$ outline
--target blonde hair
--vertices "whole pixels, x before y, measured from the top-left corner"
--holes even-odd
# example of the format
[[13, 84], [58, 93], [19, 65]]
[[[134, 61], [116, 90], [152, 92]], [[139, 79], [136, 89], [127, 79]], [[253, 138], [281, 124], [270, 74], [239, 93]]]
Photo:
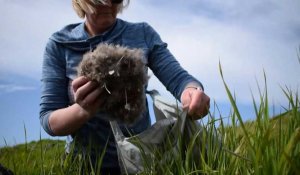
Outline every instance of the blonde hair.
[[[109, 0], [72, 0], [72, 5], [75, 11], [80, 18], [85, 18], [86, 12], [95, 13], [95, 11], [96, 11], [94, 6], [100, 4], [107, 4], [107, 1]], [[123, 0], [123, 2], [119, 4], [118, 9], [118, 13], [122, 12], [123, 9], [129, 5], [130, 0]]]

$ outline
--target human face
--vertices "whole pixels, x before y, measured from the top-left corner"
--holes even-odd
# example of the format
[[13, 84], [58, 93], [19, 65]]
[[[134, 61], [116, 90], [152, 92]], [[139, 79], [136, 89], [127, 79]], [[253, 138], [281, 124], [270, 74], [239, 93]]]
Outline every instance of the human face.
[[105, 5], [99, 4], [94, 6], [95, 8], [95, 13], [86, 12], [86, 26], [88, 33], [92, 36], [94, 36], [100, 34], [104, 32], [113, 25], [116, 20], [117, 15], [118, 11], [118, 5], [119, 7], [120, 3], [115, 3], [111, 1], [107, 1], [109, 2]]

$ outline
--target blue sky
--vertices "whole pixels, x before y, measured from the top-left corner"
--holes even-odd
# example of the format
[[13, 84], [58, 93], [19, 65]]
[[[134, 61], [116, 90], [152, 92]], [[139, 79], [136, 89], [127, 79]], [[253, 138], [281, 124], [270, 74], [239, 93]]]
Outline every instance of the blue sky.
[[[190, 0], [156, 1], [148, 0], [138, 1], [132, 0], [130, 6], [119, 17], [126, 20], [134, 22], [146, 21], [160, 33], [162, 39], [168, 43], [170, 49], [184, 68], [186, 69], [203, 83], [207, 94], [220, 106], [222, 115], [227, 116], [229, 110], [228, 101], [218, 68], [219, 60], [222, 65], [225, 78], [231, 90], [235, 92], [238, 103], [245, 119], [253, 118], [251, 90], [256, 98], [258, 98], [256, 80], [263, 88], [263, 74], [265, 70], [267, 77], [270, 102], [275, 106], [277, 111], [281, 110], [280, 105], [285, 106], [287, 102], [280, 88], [286, 85], [295, 91], [299, 89], [300, 66], [297, 55], [300, 45], [300, 1], [294, 0], [279, 1], [275, 0], [260, 0], [246, 1], [230, 0], [226, 1], [214, 0]], [[45, 138], [49, 137], [40, 127], [38, 118], [39, 108], [39, 97], [42, 55], [45, 44], [49, 36], [55, 31], [67, 24], [81, 21], [72, 10], [71, 1], [51, 0], [28, 1], [10, 0], [0, 0], [2, 16], [0, 14], [0, 53], [0, 145], [4, 145], [4, 138], [9, 145], [25, 142], [24, 125], [26, 126], [28, 140], [36, 140], [40, 137]], [[151, 76], [149, 89], [158, 89], [166, 98], [172, 98], [154, 76]]]

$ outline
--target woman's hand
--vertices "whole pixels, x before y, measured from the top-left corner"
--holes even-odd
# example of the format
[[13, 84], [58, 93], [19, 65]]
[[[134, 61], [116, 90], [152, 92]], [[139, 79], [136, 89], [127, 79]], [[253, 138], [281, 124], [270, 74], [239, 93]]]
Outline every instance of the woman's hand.
[[83, 76], [77, 77], [79, 78], [74, 79], [72, 83], [72, 87], [74, 91], [74, 98], [76, 103], [91, 117], [95, 115], [99, 109], [104, 100], [100, 97], [103, 90], [103, 88], [100, 88], [98, 83], [90, 80]]
[[74, 92], [74, 97], [76, 103], [70, 106], [56, 110], [52, 112], [49, 118], [49, 125], [54, 135], [64, 136], [72, 134], [78, 130], [84, 124], [94, 116], [99, 109], [103, 101], [100, 96], [101, 96], [102, 90], [97, 83], [89, 80], [82, 76], [73, 80], [72, 85]]
[[207, 115], [210, 107], [210, 99], [204, 92], [200, 87], [188, 87], [183, 91], [181, 96], [181, 100], [183, 107], [183, 109], [188, 111], [188, 115], [193, 119], [196, 120], [202, 118]]

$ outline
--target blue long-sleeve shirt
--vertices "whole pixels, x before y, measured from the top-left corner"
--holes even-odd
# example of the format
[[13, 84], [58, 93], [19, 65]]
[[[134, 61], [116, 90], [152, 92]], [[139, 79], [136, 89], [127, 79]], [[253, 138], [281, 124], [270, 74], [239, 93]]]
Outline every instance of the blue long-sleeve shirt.
[[[190, 75], [179, 64], [167, 48], [167, 44], [162, 41], [158, 33], [150, 26], [146, 23], [130, 23], [117, 18], [116, 23], [106, 32], [97, 36], [89, 37], [84, 27], [84, 23], [71, 24], [65, 27], [51, 36], [46, 46], [43, 59], [42, 76], [42, 87], [40, 109], [40, 118], [41, 124], [46, 132], [50, 135], [54, 135], [49, 125], [49, 117], [52, 112], [58, 109], [65, 108], [74, 103], [71, 85], [72, 80], [76, 78], [77, 74], [76, 68], [82, 59], [83, 54], [93, 49], [100, 43], [116, 44], [132, 48], [141, 48], [144, 52], [144, 61], [148, 67], [152, 70], [154, 74], [173, 95], [178, 99], [187, 84], [191, 82], [197, 82], [202, 86], [200, 82]], [[102, 112], [98, 114], [82, 126], [81, 128], [71, 135], [76, 148], [84, 148], [91, 144], [95, 150], [101, 151], [108, 142], [106, 152], [102, 166], [110, 168], [118, 165], [117, 153], [114, 140], [109, 123], [105, 118], [106, 114]], [[150, 126], [150, 119], [148, 110], [142, 114], [139, 120], [132, 125], [128, 126], [122, 126], [126, 132], [129, 129], [133, 135], [141, 132]]]

